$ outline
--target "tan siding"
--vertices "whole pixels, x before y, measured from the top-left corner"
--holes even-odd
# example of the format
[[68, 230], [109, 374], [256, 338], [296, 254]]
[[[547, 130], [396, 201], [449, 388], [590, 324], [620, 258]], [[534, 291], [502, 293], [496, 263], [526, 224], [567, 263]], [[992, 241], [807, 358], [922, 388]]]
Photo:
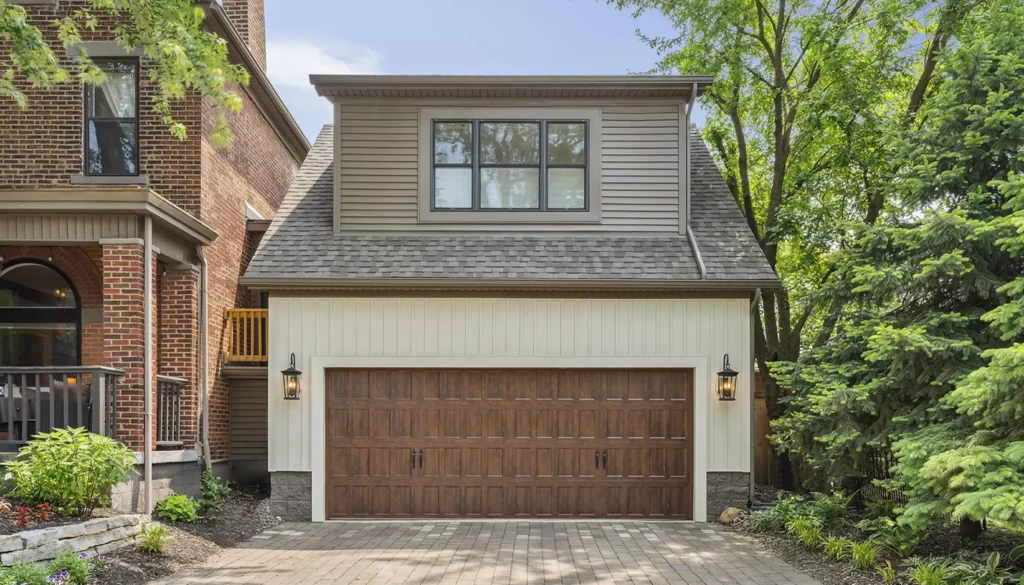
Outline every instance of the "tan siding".
[[267, 379], [250, 380], [237, 379], [231, 381], [230, 444], [230, 458], [234, 461], [267, 461]]
[[565, 105], [575, 107], [602, 105], [602, 160], [601, 170], [602, 224], [510, 224], [477, 226], [462, 224], [422, 224], [417, 222], [417, 150], [418, 106], [413, 104], [391, 105], [343, 105], [340, 126], [341, 206], [341, 229], [354, 231], [429, 230], [565, 230], [654, 231], [677, 232], [679, 222], [679, 108], [677, 103], [641, 103], [608, 105], [578, 100]]
[[27, 215], [5, 214], [0, 216], [0, 231], [4, 241], [9, 243], [22, 242], [40, 243], [59, 242], [95, 243], [102, 239], [141, 238], [137, 216], [131, 215]]

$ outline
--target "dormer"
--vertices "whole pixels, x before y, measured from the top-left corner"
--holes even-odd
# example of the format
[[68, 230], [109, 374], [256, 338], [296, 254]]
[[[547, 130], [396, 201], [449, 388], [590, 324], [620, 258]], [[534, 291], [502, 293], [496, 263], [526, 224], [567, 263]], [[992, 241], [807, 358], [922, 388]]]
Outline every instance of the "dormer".
[[310, 77], [319, 94], [334, 103], [334, 180], [333, 223], [335, 232], [465, 231], [610, 231], [686, 233], [689, 204], [688, 165], [690, 114], [694, 101], [713, 81], [708, 76], [389, 76], [315, 75]]

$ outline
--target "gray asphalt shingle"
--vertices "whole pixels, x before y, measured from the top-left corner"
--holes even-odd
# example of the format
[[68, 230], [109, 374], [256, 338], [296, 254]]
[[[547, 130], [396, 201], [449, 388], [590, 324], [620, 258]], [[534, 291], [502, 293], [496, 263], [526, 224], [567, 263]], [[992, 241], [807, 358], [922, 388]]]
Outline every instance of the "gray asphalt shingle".
[[[677, 235], [636, 235], [621, 233], [576, 235], [554, 233], [547, 235], [434, 234], [423, 232], [407, 234], [334, 234], [332, 225], [333, 127], [325, 126], [314, 144], [246, 272], [246, 278], [425, 279], [498, 280], [502, 279], [568, 281], [577, 280], [700, 281], [699, 269], [687, 239]], [[692, 174], [691, 225], [710, 280], [776, 280], [696, 129], [691, 152]]]

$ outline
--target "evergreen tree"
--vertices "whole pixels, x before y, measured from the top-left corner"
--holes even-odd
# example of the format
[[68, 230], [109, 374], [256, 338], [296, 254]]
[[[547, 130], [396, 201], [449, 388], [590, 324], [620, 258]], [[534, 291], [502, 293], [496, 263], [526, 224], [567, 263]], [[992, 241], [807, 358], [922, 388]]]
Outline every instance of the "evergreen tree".
[[825, 345], [805, 354], [797, 363], [777, 364], [774, 371], [793, 392], [786, 415], [773, 424], [778, 446], [808, 461], [822, 478], [837, 479], [865, 472], [871, 454], [891, 447], [897, 461], [895, 471], [910, 500], [903, 519], [920, 527], [935, 517], [986, 519], [1024, 527], [1024, 177], [1024, 4], [1014, 0], [996, 0], [968, 16], [958, 42], [941, 61], [935, 94], [924, 103], [914, 127], [901, 130], [893, 137], [894, 173], [889, 196], [901, 213], [882, 224], [857, 229], [854, 244], [835, 253], [835, 272], [825, 292], [835, 306], [844, 307], [836, 333]]

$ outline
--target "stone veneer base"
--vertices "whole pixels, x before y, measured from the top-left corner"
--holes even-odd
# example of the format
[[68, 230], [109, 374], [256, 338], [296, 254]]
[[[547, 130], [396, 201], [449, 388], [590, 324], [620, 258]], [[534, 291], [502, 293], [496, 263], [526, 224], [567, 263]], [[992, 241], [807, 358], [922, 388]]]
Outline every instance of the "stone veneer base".
[[[195, 497], [200, 496], [200, 484], [202, 468], [198, 461], [155, 462], [152, 467], [153, 471], [153, 505], [172, 494], [179, 494]], [[128, 482], [115, 486], [111, 493], [111, 507], [119, 511], [139, 513], [143, 511], [144, 497], [143, 465], [136, 465], [136, 474], [132, 476]]]
[[26, 531], [10, 535], [0, 536], [0, 562], [6, 567], [14, 564], [47, 561], [69, 552], [90, 552], [98, 554], [104, 554], [132, 544], [142, 527], [148, 520], [148, 516], [138, 515], [125, 515], [106, 518], [99, 518], [87, 520], [81, 523]]
[[278, 516], [284, 521], [298, 522], [311, 521], [312, 496], [311, 487], [311, 472], [287, 472], [279, 471], [270, 473], [271, 483], [270, 511], [273, 515]]
[[746, 509], [750, 495], [750, 474], [746, 472], [707, 472], [707, 522], [715, 522], [726, 508], [731, 507]]

